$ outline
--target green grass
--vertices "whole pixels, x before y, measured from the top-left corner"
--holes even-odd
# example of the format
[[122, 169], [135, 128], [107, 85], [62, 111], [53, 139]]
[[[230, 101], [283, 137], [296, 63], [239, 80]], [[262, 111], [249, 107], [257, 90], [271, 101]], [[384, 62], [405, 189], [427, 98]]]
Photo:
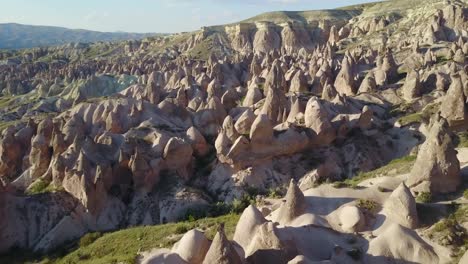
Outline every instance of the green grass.
[[390, 174], [395, 175], [404, 173], [408, 173], [411, 169], [417, 157], [417, 156], [413, 155], [409, 155], [392, 161], [388, 164], [382, 167], [372, 171], [368, 172], [362, 172], [350, 179], [346, 179], [345, 181], [340, 182], [336, 182], [332, 185], [336, 188], [351, 187], [355, 188], [363, 181], [381, 176], [386, 176]]
[[458, 143], [457, 147], [462, 148], [464, 148], [468, 147], [468, 132], [462, 132], [457, 134], [458, 138]]
[[32, 183], [26, 191], [26, 194], [30, 195], [43, 194], [41, 193], [56, 192], [65, 190], [62, 188], [64, 187], [57, 187], [50, 183], [42, 179], [37, 179], [36, 181]]
[[0, 263], [39, 263], [43, 264], [62, 263], [67, 264], [74, 263], [87, 264], [130, 263], [135, 263], [137, 255], [141, 252], [150, 250], [156, 248], [169, 248], [180, 239], [183, 233], [194, 228], [202, 230], [209, 239], [213, 239], [219, 224], [224, 222], [227, 238], [232, 239], [236, 226], [240, 216], [235, 214], [231, 214], [214, 218], [206, 218], [191, 222], [172, 223], [168, 224], [153, 226], [138, 227], [127, 229], [105, 234], [95, 233], [88, 234], [81, 238], [76, 245], [72, 252], [65, 253], [61, 250], [46, 257], [28, 257], [28, 253], [15, 254], [8, 257], [0, 257]]
[[102, 263], [134, 263], [138, 252], [145, 251], [155, 248], [163, 248], [170, 247], [181, 238], [181, 234], [177, 235], [177, 233], [181, 233], [181, 226], [184, 230], [189, 230], [195, 228], [199, 228], [205, 231], [207, 236], [212, 239], [216, 232], [216, 227], [221, 223], [225, 222], [225, 230], [228, 237], [232, 239], [239, 216], [237, 215], [229, 215], [221, 217], [201, 219], [192, 223], [182, 222], [184, 223], [170, 224], [147, 227], [139, 227], [106, 234], [87, 246], [82, 247], [61, 259], [49, 263], [91, 263], [95, 264]]
[[269, 198], [276, 199], [283, 197], [285, 194], [285, 188], [283, 187], [277, 187], [273, 188], [269, 188], [267, 192], [267, 195]]
[[430, 203], [432, 200], [432, 194], [429, 192], [424, 192], [420, 193], [416, 198], [416, 201], [420, 203]]
[[0, 108], [2, 109], [10, 105], [12, 101], [13, 97], [9, 96], [4, 96], [0, 97]]
[[[416, 123], [427, 123], [429, 122], [432, 115], [438, 111], [440, 105], [438, 104], [431, 104], [427, 106], [420, 112], [403, 115], [398, 120], [398, 122], [403, 126], [405, 126]], [[404, 113], [409, 110], [407, 106], [405, 106], [400, 110], [394, 110], [395, 112]]]
[[422, 121], [422, 113], [414, 113], [402, 117], [398, 119], [399, 123], [403, 126], [405, 126], [416, 123], [421, 123]]
[[210, 35], [200, 43], [194, 47], [190, 52], [189, 50], [189, 56], [195, 59], [206, 60], [208, 59], [211, 53], [216, 53], [217, 47], [214, 46], [214, 35]]
[[81, 238], [80, 237], [79, 243], [79, 247], [82, 248], [90, 245], [96, 241], [96, 240], [102, 236], [103, 235], [99, 232], [94, 232], [96, 233], [89, 233], [85, 235]]
[[16, 120], [11, 121], [1, 122], [0, 123], [0, 133], [4, 131], [3, 130], [7, 129], [9, 127], [18, 123], [20, 121]]
[[436, 240], [440, 244], [452, 247], [454, 254], [454, 263], [458, 263], [460, 259], [467, 250], [468, 248], [468, 231], [463, 227], [462, 223], [468, 221], [468, 205], [453, 204], [453, 213], [446, 218], [441, 220], [434, 225], [428, 234], [429, 238]]

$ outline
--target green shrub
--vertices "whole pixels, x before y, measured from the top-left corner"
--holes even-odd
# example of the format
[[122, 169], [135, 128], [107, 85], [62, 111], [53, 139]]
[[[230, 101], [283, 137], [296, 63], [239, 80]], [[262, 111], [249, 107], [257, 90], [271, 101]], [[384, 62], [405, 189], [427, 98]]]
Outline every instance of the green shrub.
[[248, 195], [244, 195], [241, 199], [235, 199], [232, 204], [231, 211], [231, 213], [237, 214], [241, 214], [249, 205], [254, 204], [255, 204], [255, 199], [252, 197]]
[[463, 194], [463, 197], [466, 199], [468, 199], [468, 189], [466, 189]]
[[178, 226], [177, 226], [175, 230], [175, 234], [183, 234], [190, 230], [190, 229], [187, 225], [183, 224], [182, 224]]
[[361, 208], [362, 209], [366, 210], [372, 213], [376, 213], [379, 208], [379, 206], [377, 202], [371, 200], [363, 199], [359, 199], [357, 203], [357, 207]]
[[31, 195], [41, 194], [43, 193], [56, 192], [63, 191], [64, 189], [62, 186], [58, 187], [57, 187], [50, 183], [42, 179], [38, 179], [30, 185], [30, 187], [26, 190], [26, 194]]
[[435, 232], [441, 232], [451, 228], [457, 224], [456, 220], [452, 218], [448, 218], [440, 221], [435, 224], [433, 230]]
[[429, 192], [424, 192], [420, 193], [416, 198], [416, 201], [422, 203], [430, 203], [432, 200], [432, 194]]
[[457, 147], [462, 148], [467, 148], [468, 146], [468, 132], [457, 133], [458, 141]]
[[38, 194], [46, 192], [47, 189], [50, 183], [41, 179], [38, 179], [30, 185], [26, 192], [27, 194], [31, 195]]
[[267, 195], [269, 198], [276, 199], [280, 198], [284, 196], [283, 192], [280, 187], [275, 187], [277, 188], [272, 188], [268, 189], [268, 193]]
[[255, 195], [258, 192], [254, 189], [250, 189], [252, 195], [246, 194], [239, 199], [235, 199], [232, 203], [229, 204], [224, 202], [219, 202], [212, 204], [207, 208], [191, 209], [187, 210], [184, 216], [179, 220], [183, 221], [187, 221], [191, 222], [208, 217], [216, 217], [225, 215], [230, 214], [241, 214], [248, 206], [252, 204], [256, 204]]

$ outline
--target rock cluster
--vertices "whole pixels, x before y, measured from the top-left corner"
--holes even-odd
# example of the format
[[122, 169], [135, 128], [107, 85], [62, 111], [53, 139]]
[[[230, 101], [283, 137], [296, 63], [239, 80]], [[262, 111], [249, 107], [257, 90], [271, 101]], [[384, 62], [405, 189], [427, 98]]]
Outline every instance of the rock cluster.
[[[455, 148], [454, 133], [467, 130], [468, 72], [467, 5], [461, 1], [434, 1], [434, 4], [399, 2], [319, 12], [285, 13], [286, 15], [259, 17], [234, 25], [202, 28], [200, 31], [122, 43], [79, 44], [0, 53], [0, 254], [15, 247], [34, 251], [49, 251], [88, 232], [107, 231], [128, 226], [153, 225], [184, 220], [192, 212], [206, 212], [214, 202], [235, 203], [254, 190], [264, 194], [290, 184], [285, 199], [259, 209], [251, 205], [244, 212], [230, 242], [221, 226], [212, 242], [199, 229], [186, 233], [172, 249], [158, 252], [146, 260], [149, 263], [172, 261], [175, 263], [308, 263], [314, 261], [350, 263], [349, 235], [362, 247], [367, 243], [368, 249], [361, 261], [368, 257], [370, 263], [380, 262], [379, 256], [409, 262], [437, 263], [440, 254], [412, 231], [424, 220], [416, 209], [415, 196], [429, 192], [434, 195], [455, 192], [462, 186], [461, 167]], [[418, 156], [405, 183], [400, 184], [403, 177], [392, 177], [389, 191], [374, 192], [381, 179], [362, 183], [359, 195], [347, 189], [343, 192], [324, 184], [325, 187], [311, 188], [327, 181], [345, 180], [418, 150]], [[377, 213], [359, 206], [357, 198], [376, 197], [383, 210]], [[374, 239], [354, 237], [353, 232], [371, 232]], [[397, 3], [409, 8], [395, 7], [394, 13], [378, 9]], [[406, 248], [390, 243], [400, 238]], [[400, 173], [400, 167], [385, 174]]]

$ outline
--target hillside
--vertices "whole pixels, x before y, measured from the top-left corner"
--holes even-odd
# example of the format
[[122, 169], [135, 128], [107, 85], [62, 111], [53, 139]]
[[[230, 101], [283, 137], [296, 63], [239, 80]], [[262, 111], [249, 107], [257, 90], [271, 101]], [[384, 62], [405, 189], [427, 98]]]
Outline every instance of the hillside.
[[76, 42], [86, 43], [102, 41], [117, 41], [133, 39], [141, 39], [145, 37], [157, 35], [153, 33], [142, 34], [136, 33], [114, 32], [101, 32], [79, 29], [71, 29], [59, 27], [25, 25], [13, 23], [8, 23], [4, 24], [0, 24], [0, 49], [17, 49], [37, 47], [52, 46]]
[[108, 263], [143, 264], [158, 263], [191, 264], [216, 263], [239, 264], [380, 263], [468, 264], [468, 27], [468, 5], [466, 0], [393, 0], [329, 10], [266, 13], [234, 24], [204, 27], [196, 31], [130, 40], [0, 51], [0, 240], [0, 263]]
[[280, 23], [290, 21], [296, 21], [305, 22], [314, 20], [315, 21], [323, 19], [330, 19], [334, 20], [341, 19], [349, 19], [361, 13], [361, 9], [357, 7], [355, 9], [341, 10], [328, 10], [296, 11], [281, 11], [264, 13], [240, 22], [241, 23], [252, 23], [257, 22], [266, 21], [274, 23]]

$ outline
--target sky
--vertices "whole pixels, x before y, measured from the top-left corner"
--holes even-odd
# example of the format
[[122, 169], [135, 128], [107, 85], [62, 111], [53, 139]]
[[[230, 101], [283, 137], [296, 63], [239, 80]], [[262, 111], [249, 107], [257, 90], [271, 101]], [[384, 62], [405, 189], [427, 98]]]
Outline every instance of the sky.
[[197, 30], [203, 26], [217, 25], [235, 22], [269, 11], [289, 11], [327, 9], [374, 1], [377, 0], [0, 0], [2, 7], [0, 11], [0, 23], [19, 23], [23, 24], [57, 26], [111, 32], [117, 31], [134, 32], [142, 32], [171, 33]]

